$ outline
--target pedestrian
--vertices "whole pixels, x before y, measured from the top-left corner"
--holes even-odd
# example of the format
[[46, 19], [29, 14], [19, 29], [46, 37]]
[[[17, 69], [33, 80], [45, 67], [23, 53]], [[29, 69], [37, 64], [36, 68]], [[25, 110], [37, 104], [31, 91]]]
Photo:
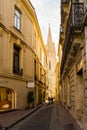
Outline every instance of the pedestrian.
[[51, 97], [51, 103], [53, 103], [53, 97]]
[[50, 103], [50, 97], [48, 97], [49, 105]]

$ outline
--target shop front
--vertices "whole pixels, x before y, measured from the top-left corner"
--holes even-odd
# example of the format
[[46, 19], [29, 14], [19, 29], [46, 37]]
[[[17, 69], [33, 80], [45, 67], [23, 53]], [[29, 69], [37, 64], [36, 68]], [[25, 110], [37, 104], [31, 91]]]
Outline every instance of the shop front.
[[4, 87], [0, 86], [0, 111], [10, 110], [14, 109], [15, 105], [14, 101], [15, 97], [14, 91], [11, 89]]

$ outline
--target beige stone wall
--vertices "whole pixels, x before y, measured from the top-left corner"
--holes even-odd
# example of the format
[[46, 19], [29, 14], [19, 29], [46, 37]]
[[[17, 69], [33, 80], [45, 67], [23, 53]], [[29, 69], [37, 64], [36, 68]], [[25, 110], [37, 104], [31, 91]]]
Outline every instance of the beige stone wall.
[[30, 52], [28, 48], [26, 48], [24, 52], [24, 62], [22, 63], [24, 63], [25, 77], [27, 76], [28, 77], [32, 79], [33, 79], [34, 71], [34, 66], [32, 65], [34, 65], [33, 61], [34, 63], [33, 59], [34, 61], [33, 56], [33, 55], [31, 51]]
[[1, 65], [3, 72], [13, 73], [13, 68], [12, 70], [13, 64], [13, 47], [14, 43], [15, 43], [19, 45], [21, 47], [20, 58], [20, 68], [24, 69], [23, 70], [24, 75], [22, 76], [25, 76], [26, 79], [26, 76], [32, 79], [33, 81], [33, 72], [34, 74], [33, 65], [34, 64], [33, 61], [34, 63], [33, 58], [33, 52], [28, 48], [22, 45], [21, 40], [20, 40], [19, 44], [17, 43], [17, 39], [12, 36], [11, 38], [11, 42], [9, 39], [9, 34], [7, 32], [3, 31], [2, 40], [2, 44], [1, 42], [2, 47], [1, 54], [2, 52], [1, 60], [0, 60], [2, 67]]
[[36, 40], [35, 45], [35, 51], [36, 57], [35, 55], [36, 63], [36, 74], [37, 78], [36, 83], [36, 92], [37, 90], [36, 97], [36, 104], [38, 104], [42, 102], [42, 104], [45, 100], [46, 88], [46, 54], [47, 56], [46, 52], [46, 48], [45, 48], [42, 36], [40, 34], [40, 29], [39, 32], [37, 27], [36, 29], [36, 33], [35, 38], [36, 38], [35, 42]]
[[27, 96], [26, 98], [27, 95], [28, 90], [29, 91], [27, 87], [26, 89], [26, 82], [24, 81], [18, 80], [11, 78], [6, 77], [8, 78], [5, 77], [5, 78], [1, 76], [0, 77], [0, 87], [9, 88], [13, 90], [14, 92], [15, 97], [12, 98], [13, 110], [14, 108], [17, 109], [25, 109], [23, 108], [27, 107]]
[[[2, 0], [0, 0], [0, 87], [5, 87], [13, 90], [15, 94], [15, 96], [12, 100], [14, 99], [13, 104], [16, 104], [11, 108], [14, 109], [25, 108], [27, 105], [27, 98], [26, 98], [28, 90], [30, 89], [25, 86], [27, 85], [26, 83], [31, 81], [34, 82], [35, 82], [34, 77], [34, 60], [36, 56], [37, 58], [37, 74], [39, 77], [39, 79], [41, 79], [40, 68], [42, 68], [45, 72], [46, 66], [46, 51], [44, 46], [43, 41], [38, 23], [36, 16], [35, 11], [31, 4], [27, 1], [21, 0], [23, 1], [15, 0], [11, 0], [13, 1], [7, 0], [8, 1]], [[20, 61], [19, 65], [22, 70], [23, 68], [23, 75], [17, 75], [13, 73], [13, 49], [14, 43], [21, 48], [20, 53]], [[19, 32], [18, 30], [14, 28], [14, 10], [16, 5], [19, 10], [20, 10], [21, 14], [21, 29]], [[36, 94], [37, 98], [36, 102], [38, 105], [38, 89], [39, 85], [37, 86], [36, 87]], [[36, 44], [36, 48], [38, 49], [37, 53], [35, 52], [34, 47], [35, 47], [34, 44]], [[40, 57], [40, 53], [39, 46], [41, 49], [41, 55]], [[44, 78], [45, 79], [46, 75], [46, 71], [44, 74]], [[34, 36], [36, 35], [34, 34], [38, 34], [38, 38]], [[35, 42], [33, 41], [37, 41], [37, 43]], [[44, 80], [44, 84], [46, 81]], [[6, 81], [6, 83], [3, 82]], [[35, 39], [37, 38], [38, 40]], [[45, 87], [44, 90], [45, 92]]]
[[84, 94], [85, 100], [84, 98], [85, 102], [85, 115], [87, 115], [87, 99], [86, 101], [87, 93], [87, 27], [85, 27], [85, 38], [84, 42], [85, 40], [84, 44], [85, 42], [84, 49], [84, 53], [83, 51], [84, 55], [84, 84], [85, 94], [84, 92], [85, 96]]
[[2, 38], [2, 42], [1, 43], [2, 47], [1, 51], [2, 55], [0, 56], [2, 56], [1, 63], [2, 69], [6, 71], [9, 71], [10, 67], [10, 52], [9, 54], [10, 48], [9, 39], [8, 38], [9, 36], [7, 32], [3, 31]]
[[[73, 35], [71, 34], [69, 38], [68, 43], [70, 42], [70, 45], [68, 49], [67, 43], [64, 38], [65, 35], [68, 38], [69, 35], [66, 32], [66, 28], [68, 28], [67, 24], [66, 24], [65, 20], [67, 21], [68, 18], [69, 8], [68, 8], [70, 4], [68, 4], [65, 6], [64, 7], [62, 3], [61, 12], [62, 17], [61, 20], [61, 26], [62, 26], [64, 30], [63, 31], [65, 32], [60, 33], [60, 43], [63, 47], [64, 54], [65, 54], [67, 59], [66, 60], [62, 58], [64, 67], [61, 68], [63, 68], [61, 76], [61, 99], [66, 108], [67, 106], [67, 101], [71, 101], [69, 102], [70, 107], [69, 111], [71, 112], [72, 116], [73, 116], [79, 121], [80, 119], [80, 124], [82, 121], [82, 125], [84, 129], [85, 130], [87, 129], [87, 99], [86, 101], [87, 95], [87, 60], [87, 27], [85, 26], [87, 23], [87, 22], [84, 16], [85, 22], [85, 24], [82, 23], [83, 25], [83, 29], [81, 28], [82, 29], [78, 31], [78, 29], [74, 28], [73, 24], [72, 27], [71, 31], [73, 31]], [[65, 14], [66, 12], [67, 16]], [[75, 29], [74, 31], [72, 30]], [[80, 0], [79, 2], [81, 2]], [[64, 103], [65, 101], [65, 105]]]
[[[24, 72], [26, 76], [28, 72], [28, 76], [33, 76], [33, 69], [31, 69], [33, 64], [33, 54], [32, 50], [29, 49], [32, 48], [33, 48], [33, 42], [32, 44], [33, 39], [32, 39], [33, 34], [33, 30], [34, 26], [31, 20], [31, 17], [29, 13], [29, 10], [26, 9], [26, 6], [24, 6], [24, 3], [17, 1], [13, 0], [15, 1], [8, 1], [10, 0], [4, 1], [6, 0], [1, 0], [1, 10], [0, 15], [1, 13], [1, 20], [0, 18], [1, 23], [7, 28], [4, 30], [2, 29], [1, 45], [2, 49], [1, 54], [2, 52], [1, 62], [3, 63], [1, 63], [3, 67], [3, 70], [6, 70], [12, 72], [12, 68], [13, 54], [12, 55], [13, 51], [12, 48], [14, 43], [15, 43], [20, 46], [22, 46], [20, 66], [22, 67], [20, 68], [26, 68], [24, 70]], [[17, 31], [14, 27], [14, 13], [15, 5], [20, 9], [22, 17], [21, 15], [21, 33]], [[14, 38], [14, 36], [10, 35], [10, 31], [16, 35], [17, 37]], [[23, 45], [23, 40], [25, 43], [25, 45]], [[9, 30], [6, 30], [7, 29]], [[29, 46], [26, 46], [27, 45]], [[33, 80], [33, 77], [32, 78]]]
[[72, 110], [76, 111], [75, 110], [75, 93], [76, 89], [75, 91], [76, 83], [75, 79], [76, 80], [75, 74], [76, 76], [75, 72], [75, 68], [73, 67], [70, 72], [70, 93], [71, 101], [70, 102]]

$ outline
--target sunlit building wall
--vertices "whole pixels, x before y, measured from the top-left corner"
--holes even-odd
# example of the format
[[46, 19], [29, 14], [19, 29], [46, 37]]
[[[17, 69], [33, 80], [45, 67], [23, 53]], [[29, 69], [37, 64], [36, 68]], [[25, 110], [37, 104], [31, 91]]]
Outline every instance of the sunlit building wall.
[[[35, 100], [35, 104], [39, 102], [37, 98], [36, 99], [37, 95], [38, 92], [36, 87], [35, 72], [35, 60], [37, 56], [37, 59], [38, 69], [36, 70], [38, 74], [39, 80], [38, 85], [41, 89], [41, 91], [43, 91], [41, 94], [42, 98], [41, 103], [44, 101], [45, 95], [45, 90], [43, 90], [45, 85], [45, 74], [46, 74], [45, 70], [46, 64], [45, 60], [46, 58], [46, 54], [39, 26], [35, 11], [35, 10], [31, 4], [28, 0], [20, 0], [22, 1], [16, 0], [11, 0], [13, 1], [7, 0], [0, 0], [0, 110], [17, 109], [22, 109], [27, 107], [27, 93], [32, 89], [35, 93], [34, 92]], [[35, 43], [38, 50], [36, 54], [35, 50]], [[31, 89], [30, 83], [34, 83]], [[43, 82], [43, 86], [41, 80], [44, 80]], [[40, 78], [43, 74], [42, 79], [40, 79]], [[40, 48], [42, 49], [40, 51], [39, 48]]]
[[87, 68], [86, 64], [87, 60], [87, 49], [86, 51], [87, 39], [87, 2], [82, 0], [70, 0], [65, 1], [61, 0], [61, 18], [60, 37], [60, 44], [62, 47], [62, 56], [60, 70], [60, 77], [61, 95], [61, 100], [62, 104], [66, 107], [73, 117], [80, 123], [84, 130], [86, 130], [87, 128], [87, 105], [86, 106], [87, 102], [86, 100], [87, 94], [86, 92], [87, 88], [87, 77], [86, 72], [87, 74]]
[[46, 89], [46, 51], [43, 41], [39, 26], [38, 27], [38, 23], [35, 27], [34, 40], [34, 53], [35, 51], [34, 60], [34, 73], [35, 87], [35, 95], [36, 95], [35, 99], [35, 103], [36, 105], [39, 104], [43, 103], [45, 101]]

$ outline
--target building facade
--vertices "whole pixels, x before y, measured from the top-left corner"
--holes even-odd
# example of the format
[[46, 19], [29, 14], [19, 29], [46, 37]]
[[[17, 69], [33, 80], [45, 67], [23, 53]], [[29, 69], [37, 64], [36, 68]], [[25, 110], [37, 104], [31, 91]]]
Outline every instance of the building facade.
[[62, 57], [59, 59], [61, 59], [60, 76], [61, 96], [61, 100], [62, 104], [66, 107], [75, 119], [80, 123], [84, 130], [86, 130], [87, 128], [87, 87], [87, 1], [85, 0], [67, 0], [65, 1], [61, 0], [61, 18], [60, 37], [60, 44], [62, 47]]
[[61, 102], [59, 101], [63, 98], [61, 98], [62, 94], [61, 91], [62, 93], [61, 89], [60, 78], [60, 69], [62, 57], [62, 46], [59, 42], [58, 47], [58, 63], [57, 68], [56, 72], [57, 70], [57, 75], [56, 75], [58, 78], [57, 77], [58, 81], [58, 101]]
[[35, 96], [36, 94], [35, 98], [36, 96], [35, 101], [36, 106], [37, 104], [41, 104], [41, 103], [45, 102], [46, 90], [46, 63], [47, 65], [46, 61], [46, 57], [47, 57], [46, 53], [46, 49], [44, 45], [40, 30], [41, 29], [37, 27], [39, 26], [34, 26], [38, 28], [35, 28], [35, 30], [36, 30], [34, 34], [34, 44], [35, 42], [34, 47], [34, 74], [35, 88]]
[[[42, 103], [45, 97], [45, 79], [46, 71], [45, 72], [46, 63], [45, 61], [46, 53], [41, 34], [38, 22], [36, 15], [35, 10], [29, 0], [20, 0], [22, 1], [16, 0], [11, 0], [13, 1], [7, 0], [0, 0], [0, 111], [11, 109], [21, 109], [26, 108], [27, 104], [27, 95], [28, 91], [34, 91], [35, 100], [35, 104], [39, 103], [37, 94], [36, 94], [38, 90], [37, 89], [36, 84], [36, 80], [35, 76], [37, 70], [38, 72], [37, 72], [40, 78], [41, 74], [39, 73], [44, 74], [43, 83], [44, 85], [42, 85], [41, 79], [37, 86], [40, 86], [42, 92], [42, 89], [44, 94], [42, 97], [43, 98], [41, 103]], [[38, 49], [38, 53], [35, 52], [36, 48], [38, 48], [38, 46], [41, 47], [41, 50]], [[38, 70], [36, 68], [36, 58], [38, 63]], [[40, 71], [41, 67], [43, 69]], [[38, 42], [35, 40], [38, 39]], [[41, 57], [40, 55], [41, 52]]]
[[55, 83], [56, 81], [55, 86], [55, 100], [58, 101], [59, 101], [59, 93], [60, 83], [59, 85], [60, 78], [59, 74], [61, 73], [59, 73], [60, 67], [59, 60], [56, 64], [55, 73]]

